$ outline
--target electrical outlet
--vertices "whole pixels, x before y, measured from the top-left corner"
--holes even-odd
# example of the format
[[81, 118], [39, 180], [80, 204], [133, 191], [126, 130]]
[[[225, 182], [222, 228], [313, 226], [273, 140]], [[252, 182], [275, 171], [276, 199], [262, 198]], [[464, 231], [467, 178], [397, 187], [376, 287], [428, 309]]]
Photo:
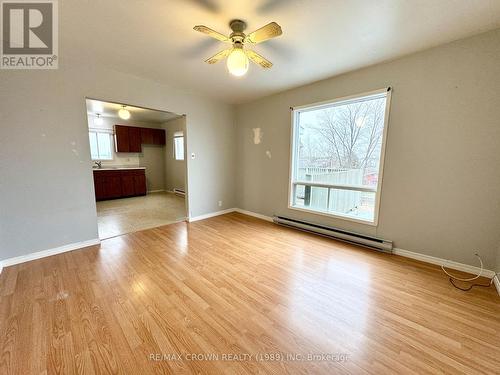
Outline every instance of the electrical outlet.
[[222, 201], [218, 201], [218, 206], [221, 207], [222, 207]]

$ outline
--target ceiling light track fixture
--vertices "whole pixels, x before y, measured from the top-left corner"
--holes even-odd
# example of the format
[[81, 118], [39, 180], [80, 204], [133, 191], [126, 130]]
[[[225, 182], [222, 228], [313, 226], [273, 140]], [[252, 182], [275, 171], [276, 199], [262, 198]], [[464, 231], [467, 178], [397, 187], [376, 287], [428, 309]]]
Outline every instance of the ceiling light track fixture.
[[256, 44], [264, 42], [272, 38], [282, 35], [282, 29], [276, 22], [272, 22], [257, 30], [249, 34], [245, 34], [246, 24], [243, 20], [231, 20], [229, 25], [232, 31], [230, 35], [226, 36], [218, 32], [203, 25], [196, 25], [194, 29], [220, 41], [227, 43], [231, 43], [232, 47], [219, 52], [205, 61], [207, 64], [214, 64], [227, 57], [226, 65], [230, 73], [235, 76], [242, 76], [246, 74], [248, 70], [250, 60], [266, 69], [272, 68], [273, 64], [262, 56], [254, 51], [245, 48], [246, 45]]

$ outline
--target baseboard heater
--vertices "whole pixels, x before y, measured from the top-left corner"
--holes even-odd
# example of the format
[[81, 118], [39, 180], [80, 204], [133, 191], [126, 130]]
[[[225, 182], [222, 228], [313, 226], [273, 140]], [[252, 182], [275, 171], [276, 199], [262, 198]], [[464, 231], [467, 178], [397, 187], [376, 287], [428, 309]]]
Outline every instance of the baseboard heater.
[[174, 188], [173, 190], [174, 194], [182, 196], [185, 196], [185, 191], [184, 191], [180, 189]]
[[309, 232], [355, 244], [380, 250], [386, 252], [392, 252], [393, 245], [392, 241], [382, 239], [340, 229], [298, 220], [275, 215], [272, 220], [277, 224]]

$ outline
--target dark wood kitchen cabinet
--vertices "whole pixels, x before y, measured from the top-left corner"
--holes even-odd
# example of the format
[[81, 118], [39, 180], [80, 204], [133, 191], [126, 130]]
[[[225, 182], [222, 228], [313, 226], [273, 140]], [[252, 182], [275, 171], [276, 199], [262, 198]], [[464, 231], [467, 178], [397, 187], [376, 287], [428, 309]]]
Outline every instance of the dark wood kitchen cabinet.
[[122, 195], [126, 197], [136, 195], [134, 176], [133, 174], [129, 173], [121, 172], [121, 177]]
[[145, 173], [144, 169], [136, 169], [132, 170], [121, 170], [122, 186], [123, 196], [129, 196], [146, 195], [146, 180]]
[[129, 145], [129, 152], [141, 152], [142, 150], [141, 143], [141, 132], [140, 128], [134, 127], [129, 127], [128, 129]]
[[94, 180], [96, 201], [134, 196], [145, 195], [147, 191], [146, 184], [145, 169], [117, 169], [115, 170], [93, 170]]
[[94, 184], [96, 197], [100, 200], [117, 198], [122, 196], [121, 179], [120, 175], [112, 171], [104, 170], [106, 171], [94, 171]]
[[149, 144], [162, 146], [166, 144], [166, 139], [165, 130], [163, 129], [145, 128], [121, 125], [115, 125], [115, 152], [142, 152], [142, 144]]
[[115, 125], [115, 148], [116, 152], [130, 152], [129, 130], [127, 126], [117, 125]]
[[153, 131], [153, 140], [152, 144], [157, 145], [166, 145], [165, 132], [163, 129], [152, 129]]
[[141, 133], [141, 142], [144, 144], [153, 144], [153, 129], [149, 128], [142, 128], [140, 129]]

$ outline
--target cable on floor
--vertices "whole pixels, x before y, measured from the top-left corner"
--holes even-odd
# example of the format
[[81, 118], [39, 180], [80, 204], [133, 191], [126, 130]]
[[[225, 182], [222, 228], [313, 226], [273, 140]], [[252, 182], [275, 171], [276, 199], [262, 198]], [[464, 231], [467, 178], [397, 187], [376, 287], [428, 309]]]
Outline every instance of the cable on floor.
[[492, 285], [494, 278], [491, 278], [489, 284], [484, 284], [474, 283], [465, 288], [459, 287], [461, 286], [456, 285], [456, 281], [466, 282], [470, 282], [476, 280], [481, 277], [484, 270], [483, 262], [481, 257], [476, 252], [475, 256], [479, 259], [480, 265], [480, 272], [476, 276], [469, 278], [461, 278], [453, 275], [448, 272], [443, 265], [441, 267], [443, 271], [449, 278], [450, 283], [456, 288], [463, 291], [468, 291], [475, 287], [489, 287]]

